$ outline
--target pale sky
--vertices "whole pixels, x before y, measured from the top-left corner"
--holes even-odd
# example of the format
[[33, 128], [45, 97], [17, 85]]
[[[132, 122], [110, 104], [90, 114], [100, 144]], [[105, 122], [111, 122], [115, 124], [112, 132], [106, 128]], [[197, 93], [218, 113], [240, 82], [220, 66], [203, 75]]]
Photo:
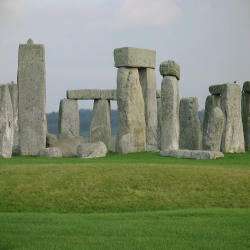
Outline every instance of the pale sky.
[[[36, 43], [45, 45], [47, 97], [47, 112], [58, 111], [60, 100], [66, 97], [66, 89], [84, 89], [88, 88], [105, 89], [115, 89], [117, 70], [114, 66], [113, 50], [116, 48], [129, 46], [156, 50], [157, 64], [156, 68], [157, 82], [157, 88], [160, 89], [162, 78], [159, 73], [159, 64], [165, 61], [173, 60], [179, 64], [181, 69], [181, 78], [179, 82], [180, 98], [187, 97], [198, 97], [200, 110], [205, 107], [205, 99], [209, 93], [208, 89], [210, 85], [236, 81], [242, 86], [245, 81], [250, 80], [250, 0], [106, 0], [0, 0], [0, 83], [6, 83], [17, 80], [18, 47], [20, 43], [26, 43], [30, 37]], [[81, 100], [78, 108], [92, 109], [94, 102]], [[117, 108], [116, 103], [112, 102], [112, 108]]]

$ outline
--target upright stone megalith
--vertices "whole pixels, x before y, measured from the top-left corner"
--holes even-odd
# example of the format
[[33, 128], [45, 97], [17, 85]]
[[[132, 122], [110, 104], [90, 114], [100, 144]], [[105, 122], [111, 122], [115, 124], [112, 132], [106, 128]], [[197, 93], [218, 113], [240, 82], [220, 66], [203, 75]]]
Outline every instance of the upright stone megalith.
[[165, 61], [160, 66], [160, 72], [163, 77], [161, 88], [161, 106], [162, 104], [161, 111], [160, 119], [161, 135], [161, 149], [178, 149], [179, 147], [179, 90], [178, 79], [180, 79], [180, 68], [178, 64], [173, 61]]
[[89, 131], [89, 142], [92, 143], [96, 142], [101, 141], [106, 145], [107, 150], [111, 150], [111, 124], [110, 105], [110, 101], [108, 100], [100, 100], [100, 99], [94, 101], [93, 115]]
[[19, 44], [18, 65], [18, 81], [19, 103], [18, 120], [19, 118], [19, 133], [20, 155], [23, 156], [36, 155], [40, 150], [45, 148], [46, 144], [46, 132], [47, 128], [46, 119], [46, 98], [45, 53], [43, 44], [34, 44], [31, 38], [26, 44]]
[[8, 86], [7, 84], [0, 84], [0, 158], [11, 158], [12, 154], [13, 138], [13, 115], [11, 99], [9, 91]]
[[246, 151], [250, 151], [250, 82], [245, 82], [243, 86], [242, 100], [242, 118], [244, 134], [245, 148]]
[[59, 112], [58, 131], [58, 140], [60, 141], [69, 139], [74, 138], [79, 138], [80, 127], [79, 122], [79, 118], [78, 101], [76, 100], [66, 99], [62, 99], [60, 102]]
[[144, 102], [139, 77], [138, 68], [128, 68], [122, 67], [118, 69], [117, 78], [117, 99], [119, 118], [119, 129], [117, 135], [117, 144], [123, 136], [127, 134], [131, 134], [135, 136], [134, 143], [134, 151], [137, 152], [146, 151], [146, 130], [144, 110]]
[[156, 90], [156, 94], [157, 106], [157, 145], [158, 149], [161, 149], [161, 127], [160, 123], [161, 111], [162, 107], [161, 94], [161, 90]]
[[180, 120], [180, 135], [179, 148], [182, 149], [195, 150], [199, 150], [200, 148], [200, 136], [201, 132], [200, 123], [198, 115], [198, 111], [199, 107], [198, 100], [196, 97], [192, 97], [188, 98], [182, 98], [180, 102], [180, 110], [179, 114]]

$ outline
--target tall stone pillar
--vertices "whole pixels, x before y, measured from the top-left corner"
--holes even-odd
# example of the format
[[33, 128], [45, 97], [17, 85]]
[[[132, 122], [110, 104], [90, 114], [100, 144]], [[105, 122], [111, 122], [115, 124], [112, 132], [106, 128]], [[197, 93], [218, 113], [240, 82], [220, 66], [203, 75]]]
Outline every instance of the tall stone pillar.
[[156, 92], [157, 108], [157, 147], [160, 151], [161, 147], [161, 132], [160, 119], [162, 106], [161, 95], [161, 90], [158, 90], [157, 88]]
[[178, 81], [180, 78], [180, 68], [178, 64], [173, 61], [169, 61], [163, 62], [160, 66], [160, 72], [163, 77], [161, 88], [161, 100], [162, 104], [160, 121], [161, 131], [161, 150], [168, 149], [179, 149], [179, 131], [180, 127], [179, 122], [179, 90]]
[[59, 112], [58, 129], [58, 140], [60, 141], [69, 139], [74, 138], [79, 138], [80, 128], [79, 117], [78, 102], [77, 100], [67, 99], [62, 99], [60, 102]]
[[0, 158], [11, 158], [12, 156], [13, 136], [13, 115], [11, 99], [9, 91], [8, 86], [7, 84], [0, 84]]
[[89, 131], [89, 142], [92, 143], [96, 142], [101, 141], [106, 145], [107, 150], [111, 150], [111, 128], [110, 101], [108, 100], [103, 100], [99, 99], [94, 101], [93, 114], [91, 123]]
[[20, 154], [22, 156], [37, 155], [38, 151], [46, 147], [46, 132], [47, 128], [46, 119], [46, 98], [45, 53], [43, 44], [34, 44], [31, 38], [26, 44], [19, 44], [18, 65], [18, 81], [19, 103], [19, 109], [18, 113], [19, 121], [19, 132]]
[[195, 150], [199, 150], [200, 148], [200, 137], [201, 133], [200, 122], [198, 115], [198, 111], [199, 107], [198, 100], [196, 97], [192, 97], [188, 98], [182, 98], [180, 102], [180, 110], [179, 114], [180, 118], [180, 135], [179, 148], [182, 149]]
[[250, 81], [248, 81], [244, 83], [243, 87], [242, 100], [242, 118], [244, 135], [245, 149], [246, 151], [250, 151]]

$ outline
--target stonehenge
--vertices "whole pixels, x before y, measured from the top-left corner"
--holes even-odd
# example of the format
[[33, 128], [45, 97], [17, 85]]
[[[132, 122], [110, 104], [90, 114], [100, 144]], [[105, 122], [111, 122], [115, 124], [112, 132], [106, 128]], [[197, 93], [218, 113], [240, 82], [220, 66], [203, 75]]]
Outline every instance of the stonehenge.
[[242, 99], [242, 118], [244, 135], [245, 149], [246, 151], [250, 151], [250, 81], [246, 81], [243, 86]]

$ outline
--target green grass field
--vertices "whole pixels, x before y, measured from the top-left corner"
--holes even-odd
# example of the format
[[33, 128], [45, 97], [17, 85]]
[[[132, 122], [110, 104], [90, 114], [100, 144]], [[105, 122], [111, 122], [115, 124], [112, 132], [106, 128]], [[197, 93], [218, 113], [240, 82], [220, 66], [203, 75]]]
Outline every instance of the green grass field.
[[225, 154], [225, 158], [214, 160], [197, 160], [162, 157], [158, 154], [148, 153], [139, 153], [124, 155], [111, 152], [105, 158], [87, 159], [69, 158], [53, 159], [30, 157], [14, 157], [10, 159], [0, 159], [0, 249], [250, 249], [250, 151], [243, 154]]

